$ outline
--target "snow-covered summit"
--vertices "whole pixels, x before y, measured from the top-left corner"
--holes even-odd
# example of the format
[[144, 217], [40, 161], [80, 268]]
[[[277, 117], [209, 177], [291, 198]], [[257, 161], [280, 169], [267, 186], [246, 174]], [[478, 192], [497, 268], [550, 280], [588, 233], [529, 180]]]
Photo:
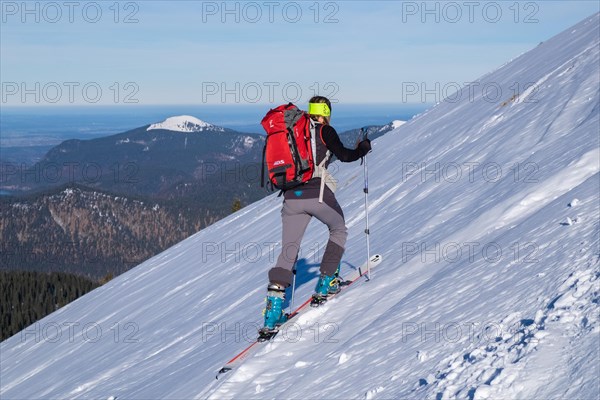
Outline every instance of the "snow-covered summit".
[[381, 132], [385, 132], [394, 130], [402, 126], [402, 125], [406, 124], [406, 121], [400, 120], [394, 120], [389, 123], [381, 127], [378, 131]]
[[182, 115], [180, 116], [176, 116], [170, 117], [165, 120], [164, 121], [152, 124], [147, 128], [147, 131], [154, 130], [166, 130], [186, 133], [208, 131], [224, 131], [224, 128], [216, 126], [192, 116], [186, 115]]
[[391, 125], [392, 129], [396, 129], [401, 126], [405, 124], [407, 122], [405, 121], [399, 120], [395, 120], [391, 122]]

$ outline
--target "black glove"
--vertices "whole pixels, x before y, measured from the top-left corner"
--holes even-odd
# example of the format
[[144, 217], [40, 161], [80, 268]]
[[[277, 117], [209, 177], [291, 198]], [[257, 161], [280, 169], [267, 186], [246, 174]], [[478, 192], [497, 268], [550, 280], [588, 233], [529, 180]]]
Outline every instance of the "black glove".
[[357, 148], [359, 151], [360, 157], [362, 157], [366, 155], [372, 149], [371, 144], [369, 139], [365, 139], [358, 144]]

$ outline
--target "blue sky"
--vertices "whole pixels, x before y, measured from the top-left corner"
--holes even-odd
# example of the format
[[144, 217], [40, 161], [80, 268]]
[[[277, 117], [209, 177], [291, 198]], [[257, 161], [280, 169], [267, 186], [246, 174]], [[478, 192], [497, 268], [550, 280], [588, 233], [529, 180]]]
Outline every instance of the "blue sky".
[[403, 91], [407, 84], [416, 84], [429, 90], [463, 84], [474, 80], [599, 10], [598, 1], [413, 1], [306, 1], [290, 2], [268, 1], [154, 1], [40, 2], [2, 1], [2, 18], [0, 44], [1, 105], [108, 104], [247, 104], [304, 101], [317, 92], [328, 96], [338, 103], [403, 103], [441, 100], [441, 94], [407, 96]]

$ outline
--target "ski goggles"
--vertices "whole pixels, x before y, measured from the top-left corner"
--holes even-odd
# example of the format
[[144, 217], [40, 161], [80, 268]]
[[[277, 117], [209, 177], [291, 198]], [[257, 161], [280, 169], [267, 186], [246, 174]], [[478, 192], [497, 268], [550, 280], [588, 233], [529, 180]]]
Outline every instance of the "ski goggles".
[[308, 112], [311, 115], [318, 115], [326, 117], [330, 117], [331, 113], [329, 106], [325, 103], [309, 103]]

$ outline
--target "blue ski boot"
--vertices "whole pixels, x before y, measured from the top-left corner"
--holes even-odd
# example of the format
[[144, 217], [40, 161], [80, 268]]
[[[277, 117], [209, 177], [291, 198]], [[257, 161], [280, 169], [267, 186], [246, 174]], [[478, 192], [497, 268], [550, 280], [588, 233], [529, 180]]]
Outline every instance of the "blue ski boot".
[[268, 290], [266, 300], [266, 308], [264, 312], [264, 327], [259, 330], [259, 341], [264, 341], [269, 339], [274, 336], [278, 331], [278, 327], [287, 321], [288, 316], [283, 311], [283, 305], [285, 298], [285, 288], [281, 285], [272, 283], [268, 285]]
[[327, 301], [328, 296], [336, 294], [340, 291], [339, 266], [338, 265], [338, 270], [332, 275], [327, 275], [321, 274], [311, 301], [311, 306], [317, 307]]

